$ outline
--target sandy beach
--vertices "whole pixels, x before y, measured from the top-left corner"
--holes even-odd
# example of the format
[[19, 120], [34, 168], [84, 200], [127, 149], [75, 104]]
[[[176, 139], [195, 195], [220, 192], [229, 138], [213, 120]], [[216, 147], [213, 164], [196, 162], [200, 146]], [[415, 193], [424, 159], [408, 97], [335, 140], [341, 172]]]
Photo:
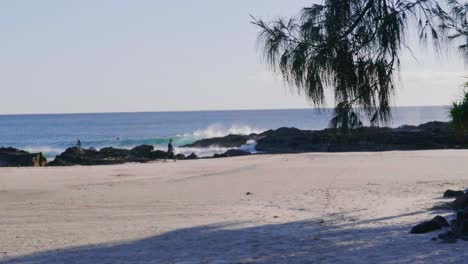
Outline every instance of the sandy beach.
[[462, 263], [468, 256], [465, 242], [443, 244], [431, 241], [439, 232], [422, 235], [412, 235], [408, 233], [413, 224], [432, 218], [436, 214], [446, 215], [451, 212], [427, 210], [443, 200], [442, 195], [447, 188], [462, 189], [468, 186], [468, 150], [448, 150], [443, 151], [427, 151], [368, 153], [264, 155], [234, 158], [85, 167], [29, 168], [0, 168], [0, 263], [249, 263]]

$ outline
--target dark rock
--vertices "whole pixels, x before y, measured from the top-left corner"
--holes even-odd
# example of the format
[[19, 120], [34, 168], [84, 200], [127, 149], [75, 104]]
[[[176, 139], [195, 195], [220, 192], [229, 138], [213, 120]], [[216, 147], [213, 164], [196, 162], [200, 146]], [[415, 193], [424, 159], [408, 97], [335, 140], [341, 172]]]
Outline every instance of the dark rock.
[[252, 193], [251, 192], [247, 192], [246, 195], [252, 195]]
[[152, 152], [151, 153], [149, 157], [154, 160], [159, 159], [166, 159], [168, 156], [167, 152], [159, 150], [156, 150]]
[[260, 134], [242, 135], [231, 135], [224, 137], [205, 139], [196, 142], [186, 147], [203, 147], [216, 146], [232, 148], [246, 144], [248, 140], [253, 140], [257, 141], [256, 150], [268, 153], [290, 153], [313, 152], [337, 152], [360, 151], [381, 151], [404, 150], [440, 149], [455, 148], [468, 148], [468, 144], [461, 144], [461, 142], [468, 142], [468, 137], [463, 139], [457, 138], [449, 126], [448, 122], [431, 122], [417, 126], [404, 126], [397, 128], [373, 127], [364, 127], [345, 132], [335, 129], [326, 129], [317, 131], [303, 130], [295, 128], [281, 128], [274, 130], [269, 130]]
[[228, 157], [242, 156], [251, 155], [251, 153], [250, 152], [237, 149], [231, 149], [229, 150], [224, 153], [222, 153]]
[[116, 158], [127, 157], [131, 155], [132, 154], [131, 151], [130, 151], [126, 149], [119, 149], [111, 147], [105, 147], [107, 148], [103, 148], [99, 151], [94, 150], [90, 150], [89, 154], [90, 153], [95, 153], [105, 155], [110, 158]]
[[26, 151], [21, 150], [9, 147], [10, 148], [0, 148], [0, 167], [41, 167], [46, 165], [47, 161], [45, 157], [44, 157], [42, 153], [30, 153]]
[[452, 210], [453, 208], [453, 202], [446, 202], [442, 203], [439, 203], [428, 209], [431, 211], [448, 210]]
[[177, 154], [176, 156], [175, 154], [175, 159], [178, 160], [185, 160], [186, 158], [184, 154]]
[[447, 221], [444, 217], [440, 216], [435, 216], [432, 220], [423, 222], [413, 227], [410, 233], [415, 234], [422, 234], [426, 233], [443, 228], [444, 227], [449, 227], [449, 225]]
[[47, 162], [47, 166], [51, 166], [55, 167], [62, 166], [69, 166], [80, 165], [77, 163], [73, 162], [64, 160], [56, 157], [54, 160], [48, 163]]
[[185, 145], [182, 147], [187, 147], [204, 148], [212, 146], [217, 146], [227, 148], [239, 147], [247, 143], [247, 141], [253, 137], [255, 137], [253, 133], [252, 136], [242, 135], [230, 135], [223, 137], [211, 138], [199, 140], [191, 144]]
[[448, 198], [454, 198], [459, 197], [463, 195], [464, 195], [464, 191], [456, 191], [452, 190], [448, 190], [445, 192], [443, 197]]
[[251, 155], [251, 153], [246, 151], [235, 149], [231, 149], [221, 154], [216, 154], [212, 157], [215, 158], [220, 158], [231, 157], [242, 156]]
[[449, 227], [449, 224], [445, 217], [438, 215], [439, 216], [435, 216], [431, 221], [432, 221], [438, 224], [441, 228], [444, 227]]
[[132, 149], [131, 152], [133, 155], [143, 157], [151, 157], [152, 155], [153, 150], [154, 152], [154, 147], [151, 145], [141, 145]]
[[453, 221], [451, 221], [451, 231], [452, 231], [460, 238], [464, 240], [468, 240], [468, 207], [464, 208], [466, 209], [457, 209], [456, 212], [456, 219]]
[[66, 151], [57, 156], [54, 161], [48, 163], [48, 166], [59, 166], [82, 165], [103, 165], [120, 164], [128, 162], [146, 162], [158, 159], [163, 159], [167, 158], [167, 153], [159, 150], [153, 151], [153, 146], [147, 145], [141, 145], [130, 150], [126, 149], [120, 149], [109, 147], [100, 150], [90, 149], [85, 149], [77, 147], [68, 148]]
[[458, 146], [458, 141], [452, 132], [450, 131], [447, 123], [433, 122], [415, 127], [411, 126], [401, 127], [396, 129], [372, 127], [365, 127], [353, 130], [348, 133], [344, 133], [335, 129], [328, 129], [317, 131], [313, 131], [301, 130], [293, 128], [281, 128], [277, 130], [269, 131], [265, 132], [258, 136], [256, 148], [258, 151], [262, 151], [270, 153], [277, 153], [320, 152], [372, 151], [407, 150], [454, 148]]
[[443, 233], [438, 235], [438, 238], [442, 240], [440, 241], [443, 243], [456, 243], [457, 241], [457, 236], [454, 232], [450, 231]]
[[195, 153], [191, 153], [190, 155], [185, 158], [188, 160], [192, 160], [199, 159], [199, 158]]
[[468, 206], [468, 193], [466, 193], [461, 196], [457, 197], [453, 203], [452, 204], [453, 209], [456, 210], [463, 209]]

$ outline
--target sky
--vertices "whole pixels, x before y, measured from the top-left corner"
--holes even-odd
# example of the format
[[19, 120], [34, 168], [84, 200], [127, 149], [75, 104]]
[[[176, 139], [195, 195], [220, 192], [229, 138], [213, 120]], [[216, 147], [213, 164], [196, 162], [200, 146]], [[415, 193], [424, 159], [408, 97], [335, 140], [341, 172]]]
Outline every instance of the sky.
[[[258, 29], [250, 23], [250, 15], [268, 20], [295, 15], [303, 7], [311, 5], [315, 1], [295, 0], [196, 0], [86, 0], [74, 1], [52, 0], [16, 0], [0, 2], [0, 101], [0, 114], [114, 112], [167, 111], [242, 109], [279, 109], [312, 107], [305, 98], [292, 90], [266, 69], [256, 44]], [[461, 57], [455, 53], [448, 58], [435, 59], [432, 53], [416, 46], [414, 50], [417, 60], [407, 54], [403, 55], [401, 80], [393, 102], [394, 106], [447, 105], [461, 96], [463, 75], [468, 75]], [[330, 107], [334, 102], [328, 101]]]

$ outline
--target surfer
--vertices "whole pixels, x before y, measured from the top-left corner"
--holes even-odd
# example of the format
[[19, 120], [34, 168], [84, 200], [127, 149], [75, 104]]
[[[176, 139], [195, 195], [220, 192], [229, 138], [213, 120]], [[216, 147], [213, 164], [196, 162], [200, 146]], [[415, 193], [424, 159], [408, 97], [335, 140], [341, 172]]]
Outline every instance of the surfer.
[[174, 148], [172, 144], [173, 140], [171, 139], [170, 138], [168, 146], [167, 155], [166, 160], [165, 158], [164, 161], [165, 163], [167, 158], [173, 158], [174, 162], [176, 162], [176, 158], [174, 152]]

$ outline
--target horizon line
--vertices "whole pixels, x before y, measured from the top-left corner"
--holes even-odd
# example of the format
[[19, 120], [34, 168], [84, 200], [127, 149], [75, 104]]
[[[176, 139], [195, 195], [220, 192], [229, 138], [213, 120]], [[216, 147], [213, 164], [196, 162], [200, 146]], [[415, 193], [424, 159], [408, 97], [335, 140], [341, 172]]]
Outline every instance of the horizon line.
[[[43, 113], [20, 113], [4, 114], [0, 114], [0, 116], [17, 116], [40, 115], [74, 115], [97, 114], [130, 114], [153, 113], [170, 113], [193, 112], [220, 112], [243, 111], [261, 111], [284, 110], [333, 110], [333, 107], [311, 107], [309, 108], [269, 108], [247, 109], [218, 109], [196, 110], [179, 110], [157, 111], [114, 111], [92, 112], [81, 112]], [[435, 107], [448, 107], [448, 105], [405, 105], [403, 106], [392, 106], [391, 108], [414, 108]]]

